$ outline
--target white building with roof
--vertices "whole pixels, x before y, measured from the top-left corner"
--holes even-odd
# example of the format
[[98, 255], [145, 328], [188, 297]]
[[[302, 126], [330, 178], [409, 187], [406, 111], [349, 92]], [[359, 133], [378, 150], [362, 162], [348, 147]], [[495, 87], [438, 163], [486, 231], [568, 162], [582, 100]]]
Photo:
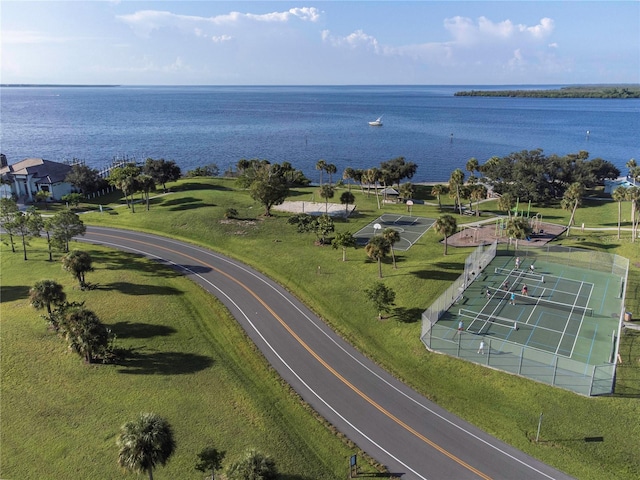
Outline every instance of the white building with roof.
[[64, 180], [73, 167], [69, 165], [39, 158], [27, 158], [9, 166], [5, 154], [0, 154], [0, 176], [3, 182], [0, 186], [0, 197], [14, 197], [21, 203], [34, 201], [35, 194], [39, 191], [49, 192], [51, 200], [60, 200], [63, 195], [73, 192], [73, 186]]

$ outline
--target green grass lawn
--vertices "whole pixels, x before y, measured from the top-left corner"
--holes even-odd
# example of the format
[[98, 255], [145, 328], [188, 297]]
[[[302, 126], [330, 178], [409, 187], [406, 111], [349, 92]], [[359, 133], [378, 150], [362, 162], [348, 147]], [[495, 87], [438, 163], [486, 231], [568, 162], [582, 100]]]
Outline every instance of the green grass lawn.
[[[80, 291], [71, 275], [63, 271], [59, 262], [47, 262], [44, 241], [35, 241], [28, 262], [3, 245], [1, 253], [2, 281], [2, 317], [0, 343], [2, 354], [1, 477], [9, 479], [114, 479], [131, 477], [118, 468], [116, 440], [120, 425], [148, 410], [164, 416], [174, 428], [178, 449], [166, 467], [157, 469], [155, 478], [200, 479], [204, 476], [195, 470], [196, 454], [209, 445], [227, 451], [228, 462], [251, 446], [272, 456], [287, 479], [335, 479], [346, 475], [349, 455], [356, 453], [313, 416], [291, 391], [287, 390], [224, 307], [214, 297], [172, 270], [128, 254], [87, 245], [81, 247], [92, 255], [97, 270], [86, 276], [100, 287], [92, 291]], [[69, 300], [84, 301], [117, 335], [116, 347], [130, 350], [118, 365], [88, 365], [67, 349], [64, 341], [48, 329], [45, 320], [28, 303], [28, 289], [36, 280], [52, 277], [64, 285]]]
[[[434, 401], [510, 444], [578, 478], [585, 479], [630, 479], [640, 477], [638, 394], [632, 387], [611, 397], [588, 398], [458, 360], [427, 352], [420, 340], [420, 314], [460, 274], [470, 249], [449, 248], [449, 255], [444, 256], [440, 237], [432, 230], [407, 252], [396, 252], [398, 268], [394, 271], [389, 260], [383, 265], [384, 283], [396, 291], [396, 310], [391, 318], [381, 322], [376, 320], [377, 311], [365, 299], [364, 290], [377, 280], [377, 265], [369, 261], [362, 249], [347, 251], [347, 262], [342, 262], [340, 250], [314, 245], [315, 236], [295, 233], [295, 228], [286, 224], [287, 214], [275, 212], [272, 218], [261, 218], [262, 210], [244, 191], [237, 191], [230, 180], [189, 179], [170, 185], [174, 192], [154, 199], [148, 213], [139, 205], [134, 215], [124, 207], [87, 214], [82, 218], [88, 223], [151, 231], [205, 245], [247, 262], [271, 276], [297, 295], [359, 349]], [[587, 230], [560, 240], [565, 245], [604, 250], [631, 258], [632, 264], [638, 263], [637, 243], [630, 243], [628, 231], [619, 242], [615, 232], [591, 232]], [[366, 195], [353, 188], [359, 214], [347, 222], [336, 221], [336, 230], [354, 233], [382, 213], [406, 213], [405, 205], [386, 204], [378, 211], [375, 197]], [[576, 213], [576, 224], [586, 223], [586, 227], [617, 226], [617, 205], [590, 200]], [[630, 272], [627, 309], [640, 312], [640, 276], [635, 265]], [[546, 221], [567, 224], [570, 212], [548, 207], [534, 209]], [[631, 341], [626, 378], [637, 378], [639, 347]], [[442, 213], [436, 205], [413, 205], [412, 215], [436, 218]], [[290, 200], [312, 201], [314, 188], [293, 191]], [[486, 202], [481, 208], [484, 218], [500, 213], [495, 202]], [[224, 211], [231, 207], [239, 211], [240, 221], [224, 221]], [[534, 442], [540, 412], [545, 415], [539, 443]], [[603, 437], [603, 442], [584, 442], [587, 437]], [[474, 221], [476, 217], [457, 217], [460, 223]], [[426, 197], [427, 202], [437, 203], [436, 198]]]

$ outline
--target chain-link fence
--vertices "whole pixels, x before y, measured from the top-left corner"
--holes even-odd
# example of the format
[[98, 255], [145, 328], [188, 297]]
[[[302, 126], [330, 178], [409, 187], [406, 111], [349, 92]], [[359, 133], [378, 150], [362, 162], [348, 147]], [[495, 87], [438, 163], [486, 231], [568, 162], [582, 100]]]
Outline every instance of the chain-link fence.
[[[464, 303], [464, 292], [469, 285], [495, 256], [514, 255], [514, 251], [498, 250], [495, 243], [488, 246], [479, 246], [467, 259], [464, 273], [422, 314], [422, 341], [428, 349], [522, 376], [589, 396], [607, 394], [613, 391], [617, 358], [618, 341], [623, 323], [624, 307], [620, 315], [618, 331], [613, 331], [610, 364], [592, 365], [536, 348], [496, 338], [492, 339], [466, 331], [462, 331], [437, 323], [444, 313], [457, 303]], [[626, 288], [629, 259], [616, 255], [557, 246], [529, 248], [518, 248], [517, 255], [532, 263], [537, 260], [614, 274], [622, 280], [619, 296], [621, 305]]]

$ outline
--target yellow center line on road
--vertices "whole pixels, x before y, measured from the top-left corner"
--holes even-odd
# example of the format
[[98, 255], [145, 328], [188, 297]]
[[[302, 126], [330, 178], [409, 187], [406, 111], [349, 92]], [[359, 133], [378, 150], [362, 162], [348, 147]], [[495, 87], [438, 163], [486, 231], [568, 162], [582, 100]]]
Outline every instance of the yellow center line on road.
[[338, 379], [355, 393], [390, 419], [436, 450], [483, 479], [488, 480], [492, 478], [486, 475], [426, 437], [385, 409], [341, 375], [321, 357], [301, 338], [292, 329], [267, 303], [245, 284], [236, 278], [224, 271], [214, 266], [195, 257], [173, 249], [138, 240], [134, 240], [110, 234], [93, 233], [93, 235], [105, 236], [137, 243], [168, 251], [185, 257], [211, 269], [226, 277], [240, 286], [259, 302], [290, 334], [305, 350]]

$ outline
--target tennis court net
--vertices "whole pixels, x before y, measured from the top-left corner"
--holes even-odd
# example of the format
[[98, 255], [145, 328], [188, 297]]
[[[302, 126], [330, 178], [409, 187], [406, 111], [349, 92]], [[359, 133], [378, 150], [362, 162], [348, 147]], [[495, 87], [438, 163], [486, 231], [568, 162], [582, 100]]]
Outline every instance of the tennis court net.
[[[472, 322], [468, 325], [467, 329], [475, 333], [480, 333], [487, 324], [493, 324], [513, 329], [517, 327], [517, 322], [513, 320], [480, 312], [464, 309], [459, 309], [458, 315], [459, 317], [472, 319]], [[479, 323], [479, 325], [475, 325], [475, 321]]]
[[495, 273], [499, 275], [513, 277], [518, 278], [522, 278], [534, 280], [544, 283], [544, 275], [538, 274], [533, 273], [522, 270], [511, 270], [503, 268], [497, 267], [495, 269]]
[[548, 307], [571, 313], [581, 314], [587, 316], [593, 316], [593, 309], [585, 306], [563, 303], [538, 297], [532, 297], [519, 294], [515, 294], [517, 303], [526, 305]]

